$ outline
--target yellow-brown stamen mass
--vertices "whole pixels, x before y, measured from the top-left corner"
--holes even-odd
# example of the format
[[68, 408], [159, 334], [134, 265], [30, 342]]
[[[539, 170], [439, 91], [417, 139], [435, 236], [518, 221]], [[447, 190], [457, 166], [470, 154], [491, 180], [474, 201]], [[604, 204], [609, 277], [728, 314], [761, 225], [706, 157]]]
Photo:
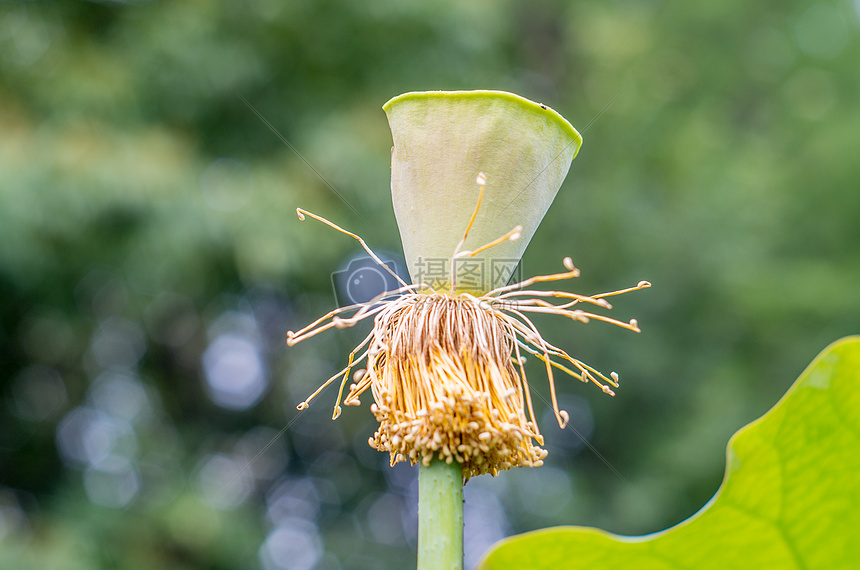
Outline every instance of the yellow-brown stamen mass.
[[[434, 458], [461, 463], [464, 478], [521, 466], [541, 466], [547, 453], [537, 425], [524, 366], [526, 352], [544, 363], [550, 386], [551, 404], [560, 427], [565, 428], [570, 416], [558, 407], [553, 369], [557, 369], [581, 381], [594, 383], [611, 396], [619, 384], [616, 372], [606, 376], [543, 339], [527, 313], [550, 313], [585, 323], [595, 319], [639, 332], [637, 321], [624, 322], [573, 307], [581, 302], [611, 310], [607, 297], [651, 286], [645, 281], [627, 289], [589, 296], [566, 292], [528, 289], [536, 283], [566, 280], [580, 275], [569, 258], [564, 259], [565, 272], [535, 277], [476, 296], [469, 293], [435, 292], [425, 284], [407, 285], [362, 304], [336, 309], [297, 332], [288, 332], [287, 344], [291, 346], [329, 328], [347, 328], [366, 318], [374, 317], [373, 330], [350, 355], [348, 366], [330, 378], [297, 408], [302, 409], [329, 384], [341, 380], [333, 418], [340, 416], [341, 405], [359, 405], [359, 397], [370, 388], [375, 401], [371, 408], [380, 426], [369, 442], [372, 447], [390, 454], [392, 464], [402, 460], [428, 465]], [[378, 261], [361, 238], [310, 212], [297, 210], [301, 220], [307, 215], [355, 238]], [[352, 376], [353, 381], [344, 399], [343, 392]], [[518, 239], [515, 230], [505, 239]]]
[[449, 462], [456, 461], [461, 464], [465, 478], [488, 472], [493, 473], [516, 466], [540, 466], [547, 452], [533, 442], [543, 443], [535, 423], [527, 419], [524, 410], [525, 395], [521, 379], [512, 360], [515, 332], [496, 312], [468, 299], [436, 294], [418, 294], [378, 315], [374, 345], [387, 348], [368, 355], [367, 374], [351, 387], [346, 405], [370, 385], [376, 402], [371, 408], [380, 426], [369, 442], [374, 448], [390, 452], [393, 462], [408, 458], [413, 464], [422, 461], [426, 466], [434, 456]]

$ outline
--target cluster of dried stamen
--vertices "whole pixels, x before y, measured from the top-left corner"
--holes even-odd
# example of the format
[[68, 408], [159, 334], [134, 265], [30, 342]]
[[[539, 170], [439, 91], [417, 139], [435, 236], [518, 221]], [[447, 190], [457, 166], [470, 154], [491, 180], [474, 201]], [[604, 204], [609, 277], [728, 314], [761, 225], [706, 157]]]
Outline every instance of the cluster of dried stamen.
[[[564, 258], [565, 272], [537, 277], [493, 290], [484, 295], [425, 293], [426, 285], [409, 285], [365, 303], [336, 309], [299, 331], [287, 333], [290, 346], [330, 328], [347, 328], [366, 318], [374, 317], [373, 329], [349, 356], [348, 366], [330, 378], [297, 408], [302, 409], [329, 384], [341, 380], [333, 418], [340, 416], [341, 405], [360, 405], [359, 397], [370, 388], [375, 400], [372, 410], [380, 426], [369, 442], [373, 447], [390, 453], [392, 464], [402, 460], [427, 464], [434, 458], [462, 464], [464, 478], [520, 466], [540, 466], [546, 454], [536, 420], [524, 364], [526, 353], [544, 362], [550, 386], [551, 404], [560, 427], [564, 428], [569, 420], [567, 412], [558, 408], [554, 375], [554, 368], [584, 382], [593, 382], [610, 396], [618, 385], [618, 374], [607, 376], [546, 341], [526, 314], [531, 313], [554, 314], [582, 322], [600, 320], [638, 332], [637, 321], [624, 322], [573, 307], [584, 302], [611, 310], [607, 297], [651, 286], [647, 281], [623, 290], [589, 296], [560, 291], [531, 290], [535, 283], [570, 279], [580, 275], [569, 258]], [[343, 393], [350, 378], [354, 378], [344, 399]]]
[[449, 463], [456, 461], [461, 464], [465, 478], [519, 466], [540, 466], [547, 452], [534, 443], [543, 443], [535, 423], [527, 419], [524, 410], [525, 388], [512, 360], [514, 333], [498, 314], [468, 299], [436, 294], [416, 294], [377, 315], [373, 343], [379, 350], [369, 353], [366, 372], [350, 389], [344, 403], [349, 404], [370, 386], [376, 403], [371, 408], [380, 425], [370, 442], [371, 446], [390, 453], [392, 463], [406, 459], [414, 464], [420, 461], [427, 465], [434, 456]]
[[[545, 340], [527, 314], [536, 313], [557, 315], [585, 323], [598, 319], [639, 333], [637, 320], [625, 322], [583, 310], [575, 305], [588, 304], [611, 310], [607, 297], [651, 286], [645, 281], [626, 289], [590, 296], [531, 288], [535, 283], [567, 280], [580, 276], [569, 257], [564, 259], [565, 272], [532, 278], [478, 295], [456, 291], [454, 274], [451, 278], [451, 291], [439, 293], [424, 284], [407, 285], [378, 258], [360, 237], [312, 213], [298, 209], [299, 219], [310, 216], [358, 240], [366, 251], [403, 286], [364, 303], [333, 310], [301, 330], [288, 333], [287, 342], [290, 346], [332, 327], [347, 328], [367, 318], [374, 317], [373, 329], [350, 355], [348, 365], [322, 385], [297, 407], [304, 410], [312, 399], [334, 381], [341, 381], [332, 419], [340, 415], [341, 405], [359, 405], [359, 397], [370, 388], [376, 401], [371, 408], [380, 426], [369, 442], [372, 447], [389, 452], [392, 464], [403, 460], [426, 465], [435, 458], [462, 464], [464, 478], [521, 466], [539, 466], [546, 455], [536, 419], [524, 366], [526, 353], [544, 362], [549, 383], [552, 408], [561, 429], [567, 425], [570, 416], [557, 403], [554, 369], [584, 382], [592, 382], [612, 396], [619, 379], [614, 371], [608, 377]], [[473, 251], [461, 251], [481, 203], [486, 177], [480, 173], [478, 205], [452, 258], [473, 256], [504, 241], [520, 239], [520, 227]], [[342, 395], [350, 378], [354, 379], [344, 399]]]

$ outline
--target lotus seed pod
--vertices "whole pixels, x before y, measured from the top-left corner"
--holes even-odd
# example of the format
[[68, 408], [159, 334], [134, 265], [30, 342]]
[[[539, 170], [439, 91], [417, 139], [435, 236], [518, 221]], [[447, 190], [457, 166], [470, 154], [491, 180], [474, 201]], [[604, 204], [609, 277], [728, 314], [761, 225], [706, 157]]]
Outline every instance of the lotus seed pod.
[[[408, 267], [414, 283], [424, 282], [437, 291], [451, 291], [451, 265], [455, 268], [455, 291], [482, 294], [507, 282], [561, 185], [583, 141], [578, 132], [554, 110], [514, 94], [499, 91], [407, 92], [384, 104], [393, 136], [391, 189], [393, 202]], [[510, 232], [517, 223], [522, 229], [503, 243], [472, 256], [452, 259], [478, 202], [477, 186], [484, 186], [483, 201], [461, 250], [471, 252]]]

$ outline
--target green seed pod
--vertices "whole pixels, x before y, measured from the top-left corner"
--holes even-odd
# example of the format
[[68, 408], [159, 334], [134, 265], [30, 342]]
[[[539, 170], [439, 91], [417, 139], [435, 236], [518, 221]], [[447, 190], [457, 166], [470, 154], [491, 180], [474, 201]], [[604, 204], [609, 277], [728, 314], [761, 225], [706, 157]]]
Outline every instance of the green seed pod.
[[[414, 283], [425, 282], [437, 291], [451, 290], [451, 266], [457, 264], [455, 290], [481, 294], [506, 283], [558, 191], [582, 142], [581, 136], [564, 118], [552, 109], [513, 94], [499, 91], [409, 92], [391, 99], [384, 106], [393, 136], [391, 189], [393, 202], [408, 267]], [[483, 201], [460, 251], [474, 251], [511, 231], [513, 222], [521, 226], [519, 239], [509, 240], [473, 256], [452, 260], [478, 202], [476, 179], [477, 173], [486, 173]]]

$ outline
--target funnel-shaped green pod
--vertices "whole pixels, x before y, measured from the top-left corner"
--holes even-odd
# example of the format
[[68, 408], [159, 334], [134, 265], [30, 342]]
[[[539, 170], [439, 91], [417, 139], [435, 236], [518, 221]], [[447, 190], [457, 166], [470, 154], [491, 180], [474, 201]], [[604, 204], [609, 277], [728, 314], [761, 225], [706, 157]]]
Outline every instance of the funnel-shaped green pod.
[[[387, 114], [394, 141], [392, 152], [392, 198], [409, 271], [414, 283], [425, 283], [438, 291], [450, 291], [453, 270], [456, 291], [482, 294], [507, 283], [566, 175], [571, 162], [581, 146], [581, 136], [565, 119], [552, 109], [513, 94], [499, 91], [410, 92], [391, 99], [382, 107]], [[480, 186], [476, 181], [482, 171], [486, 176], [483, 198], [467, 239], [459, 251], [474, 251], [511, 231], [517, 225], [523, 226], [518, 240], [509, 240], [472, 256], [453, 257], [478, 203]]]

